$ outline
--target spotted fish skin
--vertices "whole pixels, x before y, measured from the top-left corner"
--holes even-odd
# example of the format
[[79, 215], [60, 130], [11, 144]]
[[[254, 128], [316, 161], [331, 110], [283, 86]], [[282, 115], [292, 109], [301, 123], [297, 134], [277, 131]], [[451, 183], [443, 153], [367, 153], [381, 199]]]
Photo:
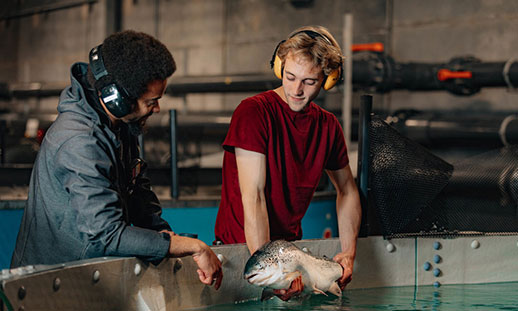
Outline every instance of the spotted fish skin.
[[246, 263], [244, 271], [244, 277], [249, 283], [269, 289], [288, 289], [294, 279], [301, 275], [305, 293], [324, 294], [328, 292], [341, 297], [341, 291], [336, 281], [341, 277], [343, 271], [341, 265], [325, 257], [317, 257], [307, 253], [298, 248], [295, 244], [282, 240], [276, 240], [267, 243], [253, 254]]

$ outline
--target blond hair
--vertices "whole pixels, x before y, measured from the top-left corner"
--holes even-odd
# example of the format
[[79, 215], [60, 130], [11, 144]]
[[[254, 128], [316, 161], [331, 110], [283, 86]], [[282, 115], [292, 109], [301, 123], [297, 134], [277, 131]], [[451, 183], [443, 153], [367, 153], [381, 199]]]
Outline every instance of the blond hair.
[[[287, 40], [280, 44], [277, 51], [277, 55], [282, 62], [283, 67], [287, 56], [291, 52], [293, 56], [299, 56], [312, 63], [314, 66], [322, 68], [325, 75], [328, 75], [335, 70], [342, 67], [343, 57], [340, 47], [337, 42], [328, 30], [322, 26], [304, 26], [292, 32]], [[320, 35], [311, 35], [311, 33], [316, 33]]]

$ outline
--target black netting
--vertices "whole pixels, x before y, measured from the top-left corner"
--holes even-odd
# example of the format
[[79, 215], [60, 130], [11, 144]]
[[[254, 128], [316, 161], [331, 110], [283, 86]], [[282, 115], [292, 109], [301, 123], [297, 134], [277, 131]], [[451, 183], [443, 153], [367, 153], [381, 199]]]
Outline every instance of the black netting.
[[369, 130], [370, 140], [370, 152], [371, 158], [370, 173], [371, 195], [377, 209], [384, 235], [390, 235], [407, 232], [407, 227], [415, 222], [419, 215], [431, 206], [432, 202], [447, 184], [453, 170], [452, 166], [429, 152], [423, 147], [407, 138], [402, 136], [395, 130], [378, 117], [373, 116]]
[[420, 145], [401, 135], [394, 129], [378, 117], [373, 116], [369, 130], [370, 140], [370, 186], [369, 197], [376, 209], [384, 236], [393, 237], [401, 235], [460, 234], [476, 234], [494, 232], [518, 232], [517, 204], [518, 200], [518, 147], [508, 147], [469, 158], [453, 166], [436, 156]]
[[518, 219], [517, 215], [518, 199], [518, 146], [509, 146], [497, 150], [493, 150], [476, 156], [470, 157], [454, 165], [455, 170], [449, 183], [433, 204], [433, 208], [436, 214], [440, 216], [437, 220], [437, 227], [443, 231], [474, 232], [486, 233], [491, 232], [518, 232]]

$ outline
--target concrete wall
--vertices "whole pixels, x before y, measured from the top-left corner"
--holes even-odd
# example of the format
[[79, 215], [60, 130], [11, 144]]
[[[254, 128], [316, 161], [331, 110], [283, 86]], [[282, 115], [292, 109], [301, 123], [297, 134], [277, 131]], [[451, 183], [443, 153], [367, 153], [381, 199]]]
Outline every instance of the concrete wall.
[[[225, 75], [269, 73], [269, 61], [275, 45], [297, 27], [309, 24], [325, 25], [342, 42], [343, 15], [351, 12], [354, 16], [354, 43], [378, 41], [385, 42], [387, 51], [398, 61], [446, 62], [453, 57], [471, 54], [485, 61], [504, 61], [513, 57], [518, 44], [513, 31], [518, 25], [518, 2], [511, 0], [465, 0], [461, 1], [393, 0], [315, 0], [310, 8], [295, 8], [290, 1], [268, 0], [123, 0], [122, 28], [140, 30], [156, 36], [170, 48], [177, 62], [178, 70], [171, 80], [185, 76]], [[10, 20], [3, 19], [0, 23], [0, 34], [5, 44], [0, 45], [0, 81], [12, 83], [40, 82], [46, 84], [65, 84], [69, 81], [68, 72], [71, 63], [86, 60], [89, 49], [106, 37], [110, 13], [107, 9], [108, 0], [100, 0], [92, 4]], [[374, 108], [391, 110], [413, 107], [420, 109], [488, 109], [509, 110], [515, 107], [516, 94], [502, 89], [485, 89], [473, 97], [458, 97], [445, 92], [417, 92], [397, 91], [387, 95], [375, 97]], [[243, 98], [252, 94], [190, 94], [185, 99], [165, 98], [162, 104], [165, 109], [176, 107], [186, 112], [210, 111], [230, 113]], [[57, 0], [27, 1], [6, 0], [2, 6], [2, 17], [21, 10], [65, 3]], [[335, 91], [328, 94], [325, 105], [331, 109], [340, 107], [342, 95]], [[360, 93], [354, 95], [353, 105], [358, 105]], [[54, 110], [55, 101], [47, 109]]]
[[[89, 49], [105, 37], [106, 6], [102, 1], [91, 5], [87, 4], [61, 9], [62, 5], [73, 2], [55, 1], [26, 1], [22, 2], [8, 0], [3, 3], [3, 19], [0, 23], [0, 33], [2, 40], [0, 47], [0, 82], [18, 85], [22, 88], [27, 88], [31, 84], [40, 86], [44, 88], [67, 85], [70, 81], [69, 72], [70, 66], [75, 62], [87, 60]], [[16, 100], [9, 102], [0, 102], [0, 108], [8, 109], [20, 113], [56, 113], [57, 98], [32, 99]], [[46, 13], [29, 15], [29, 12], [50, 10]], [[13, 16], [27, 14], [27, 16], [6, 19], [5, 16]]]
[[[355, 40], [367, 42], [374, 40], [386, 41], [387, 35], [386, 20], [387, 2], [379, 0], [359, 1], [346, 1], [316, 0], [310, 8], [295, 8], [289, 1], [267, 0], [229, 0], [159, 1], [140, 1], [136, 4], [128, 4], [124, 22], [124, 28], [141, 30], [155, 35], [170, 48], [178, 64], [178, 71], [172, 79], [184, 76], [211, 75], [230, 75], [270, 73], [269, 61], [276, 45], [295, 29], [303, 25], [314, 24], [322, 25], [330, 29], [340, 43], [342, 40], [343, 14], [350, 12], [357, 13], [355, 29]], [[189, 94], [184, 102], [171, 99], [163, 101], [162, 107], [181, 109], [187, 107], [187, 111], [225, 111], [230, 114], [242, 99], [253, 94]], [[327, 107], [336, 108], [341, 104], [341, 95], [329, 97]]]
[[[516, 30], [518, 26], [518, 2], [510, 0], [463, 0], [451, 1], [445, 0], [429, 1], [395, 0], [393, 4], [392, 41], [392, 54], [395, 59], [405, 62], [415, 61], [420, 62], [448, 62], [452, 57], [471, 55], [476, 57], [485, 62], [497, 61], [505, 61], [518, 56], [518, 42], [516, 38]], [[518, 92], [509, 92], [504, 88], [486, 88], [476, 95], [468, 97], [459, 97], [446, 92], [414, 92], [400, 91], [391, 93], [390, 109], [413, 107], [420, 109], [435, 109], [448, 110], [452, 109], [467, 110], [517, 110]]]
[[270, 73], [269, 61], [276, 44], [296, 28], [303, 25], [316, 24], [326, 26], [341, 42], [343, 14], [347, 12], [358, 11], [358, 38], [368, 40], [370, 34], [375, 34], [380, 39], [384, 39], [385, 32], [380, 32], [379, 25], [385, 25], [386, 1], [373, 0], [367, 1], [348, 1], [316, 0], [311, 8], [296, 9], [289, 1], [267, 0], [196, 0], [160, 1], [148, 0], [135, 3], [128, 2], [124, 18], [124, 28], [135, 29], [155, 35], [172, 50], [179, 65], [178, 76]]
[[[68, 82], [70, 64], [87, 59], [89, 48], [97, 42], [101, 41], [104, 37], [105, 12], [105, 6], [100, 4], [92, 5], [85, 4], [80, 6], [10, 20], [9, 22], [3, 21], [3, 32], [7, 33], [7, 40], [8, 44], [0, 48], [0, 53], [7, 55], [7, 59], [15, 61], [15, 70], [11, 73], [3, 72], [0, 79], [8, 82], [25, 83], [33, 82], [52, 83]], [[23, 4], [27, 6], [24, 11], [28, 11], [32, 8], [42, 8], [46, 6], [36, 1], [27, 1]], [[10, 63], [2, 66], [14, 66]], [[47, 3], [52, 1], [41, 1]]]
[[2, 38], [2, 48], [0, 48], [0, 81], [17, 81], [18, 48], [18, 44], [19, 30], [18, 24], [10, 24], [4, 21], [0, 22], [0, 38]]
[[[318, 24], [328, 27], [341, 43], [342, 36], [343, 13], [352, 12], [357, 16], [355, 23], [355, 41], [385, 40], [388, 35], [386, 24], [387, 1], [378, 0], [361, 1], [315, 0], [311, 8], [295, 8], [290, 1], [266, 0], [193, 0], [166, 1], [146, 0], [132, 1], [124, 0], [122, 28], [143, 31], [156, 36], [170, 48], [179, 67], [172, 79], [187, 76], [225, 75], [270, 73], [269, 60], [277, 43], [298, 27], [309, 24]], [[7, 61], [0, 62], [0, 66], [12, 66], [11, 75], [1, 74], [0, 79], [10, 83], [33, 82], [68, 84], [68, 71], [70, 64], [76, 61], [85, 61], [90, 48], [101, 41], [106, 34], [107, 15], [106, 0], [100, 0], [94, 4], [12, 20], [10, 27], [6, 32], [11, 36], [9, 46], [16, 46], [16, 51], [0, 46], [0, 54], [8, 53]], [[211, 111], [231, 113], [240, 101], [251, 94], [190, 94], [184, 99], [166, 98], [161, 102], [164, 109], [175, 108], [190, 112]], [[20, 9], [27, 10], [42, 5], [35, 1], [26, 1]], [[331, 105], [338, 107], [341, 101], [341, 95], [330, 96]], [[55, 111], [54, 103], [42, 110]], [[10, 7], [16, 7], [16, 0], [9, 0]], [[46, 4], [59, 1], [46, 0]], [[13, 30], [20, 28], [19, 35]]]

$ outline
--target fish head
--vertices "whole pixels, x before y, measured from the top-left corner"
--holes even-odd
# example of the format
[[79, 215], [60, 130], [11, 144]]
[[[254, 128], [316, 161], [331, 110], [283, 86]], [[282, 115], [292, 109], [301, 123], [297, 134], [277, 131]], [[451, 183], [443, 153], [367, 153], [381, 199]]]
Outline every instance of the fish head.
[[256, 274], [259, 273], [265, 269], [267, 265], [263, 257], [265, 256], [263, 249], [259, 249], [249, 258], [245, 266], [244, 273], [244, 279], [248, 279], [252, 277]]
[[277, 289], [288, 289], [294, 279], [301, 274], [296, 271], [286, 271], [286, 260], [282, 260], [283, 254], [283, 248], [274, 247], [276, 244], [268, 244], [258, 250], [250, 257], [245, 266], [244, 273], [244, 278], [251, 284], [263, 287], [267, 287]]
[[247, 262], [245, 266], [244, 274], [244, 278], [250, 283], [259, 286], [264, 287], [268, 287], [274, 284], [278, 278], [280, 270], [279, 264], [269, 256], [262, 250], [260, 249], [253, 254]]

